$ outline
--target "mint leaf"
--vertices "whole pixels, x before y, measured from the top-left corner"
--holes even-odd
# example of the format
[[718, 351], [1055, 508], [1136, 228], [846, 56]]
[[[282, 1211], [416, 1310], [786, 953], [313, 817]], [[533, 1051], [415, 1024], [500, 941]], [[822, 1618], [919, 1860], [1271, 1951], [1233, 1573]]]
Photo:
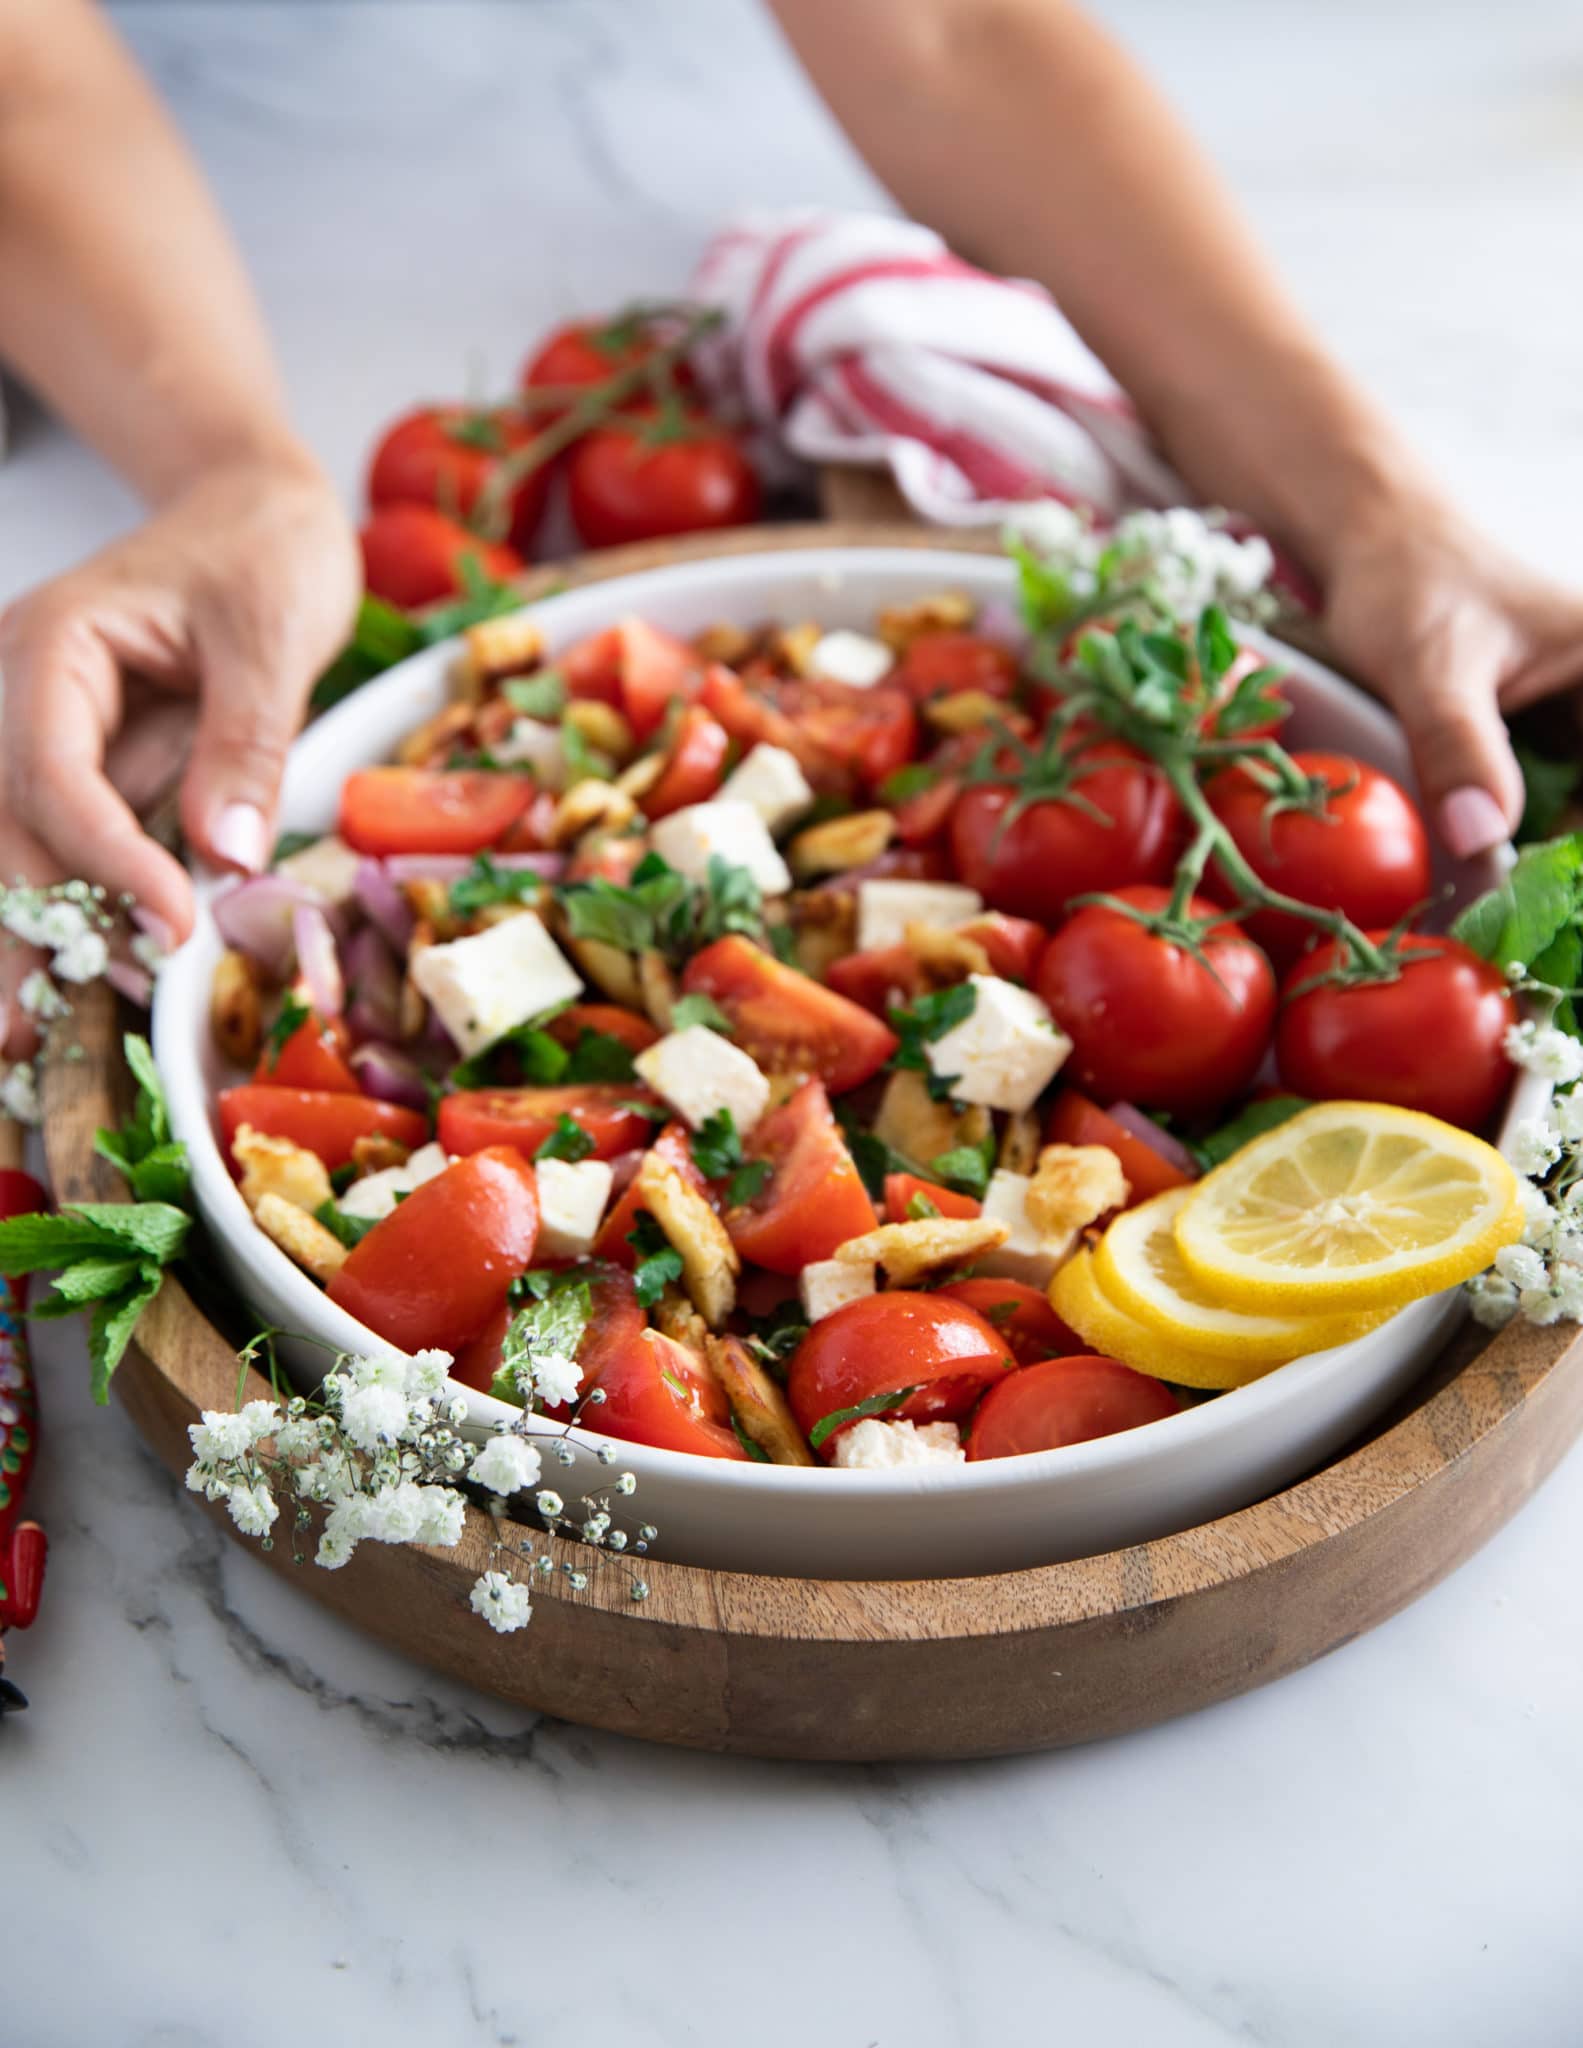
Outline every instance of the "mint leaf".
[[976, 1006], [977, 991], [969, 980], [919, 998], [909, 1008], [892, 1008], [889, 1013], [889, 1021], [900, 1042], [891, 1062], [892, 1067], [918, 1071], [932, 1076], [933, 1072], [926, 1048], [971, 1016]]
[[584, 1027], [570, 1052], [563, 1079], [567, 1083], [625, 1082], [634, 1079], [632, 1052], [624, 1041], [612, 1034], [595, 1031]]
[[981, 1199], [986, 1191], [994, 1165], [995, 1145], [993, 1134], [989, 1133], [980, 1145], [961, 1145], [935, 1156], [929, 1163], [930, 1176]]
[[656, 1218], [649, 1211], [641, 1211], [626, 1239], [636, 1255], [634, 1282], [637, 1300], [645, 1308], [651, 1306], [659, 1299], [667, 1284], [680, 1279], [683, 1271], [682, 1254], [672, 1246]]
[[727, 934], [736, 933], [756, 938], [763, 932], [763, 897], [758, 884], [748, 870], [728, 863], [718, 855], [711, 855], [708, 865], [708, 877], [699, 908], [693, 946], [700, 948]]
[[332, 1199], [317, 1206], [313, 1213], [315, 1218], [349, 1249], [354, 1249], [374, 1227], [379, 1219], [365, 1218], [348, 1214]]
[[684, 995], [674, 1006], [670, 1023], [671, 1032], [678, 1032], [697, 1026], [703, 1026], [722, 1032], [730, 1032], [730, 1020], [709, 995], [699, 992]]
[[108, 1253], [125, 1256], [127, 1247], [110, 1232], [65, 1212], [57, 1215], [30, 1213], [0, 1221], [0, 1273], [13, 1276], [67, 1267], [78, 1259]]
[[396, 607], [375, 596], [363, 596], [349, 643], [316, 681], [309, 703], [315, 713], [330, 708], [380, 673], [421, 650], [425, 643], [421, 627]]
[[722, 1108], [708, 1117], [691, 1141], [691, 1152], [694, 1163], [706, 1180], [719, 1179], [741, 1165], [743, 1157], [741, 1142], [732, 1113], [728, 1108]]
[[554, 1159], [574, 1163], [589, 1157], [596, 1150], [595, 1141], [575, 1120], [570, 1114], [563, 1113], [558, 1117], [555, 1127], [536, 1149], [533, 1156], [535, 1160]]
[[521, 1407], [533, 1396], [533, 1372], [540, 1361], [552, 1358], [575, 1361], [592, 1318], [592, 1289], [588, 1278], [569, 1272], [538, 1276], [542, 1285], [511, 1319], [502, 1343], [501, 1364], [491, 1384], [490, 1392]]
[[131, 1190], [139, 1202], [157, 1202], [186, 1208], [190, 1200], [190, 1164], [185, 1144], [173, 1141], [157, 1147], [126, 1169]]
[[144, 1310], [158, 1293], [164, 1277], [160, 1267], [147, 1263], [139, 1269], [138, 1279], [121, 1294], [94, 1303], [90, 1320], [89, 1341], [92, 1398], [102, 1406], [108, 1402], [110, 1380], [126, 1349]]
[[529, 676], [508, 678], [502, 685], [501, 692], [507, 702], [522, 715], [544, 722], [553, 722], [559, 719], [567, 703], [567, 690], [563, 677], [555, 670], [541, 670]]
[[100, 1257], [89, 1257], [78, 1260], [60, 1273], [54, 1283], [55, 1292], [63, 1300], [76, 1307], [120, 1293], [141, 1274], [141, 1263], [138, 1259], [107, 1254]]
[[1569, 835], [1521, 848], [1512, 871], [1494, 888], [1465, 909], [1452, 926], [1452, 934], [1482, 957], [1503, 968], [1518, 962], [1530, 967], [1562, 931], [1577, 920], [1583, 876], [1583, 836]]
[[311, 1013], [309, 1006], [293, 991], [288, 990], [265, 1041], [264, 1052], [265, 1063], [270, 1072], [274, 1071], [287, 1044], [301, 1026], [309, 1020]]
[[487, 907], [533, 901], [542, 887], [541, 878], [530, 869], [502, 869], [485, 853], [478, 853], [467, 873], [451, 884], [448, 893], [448, 908], [457, 917], [467, 917]]
[[1583, 765], [1575, 760], [1550, 758], [1519, 742], [1514, 749], [1523, 777], [1525, 789], [1525, 807], [1515, 837], [1519, 846], [1543, 840], [1554, 832], [1583, 774]]
[[904, 1404], [919, 1389], [916, 1385], [889, 1392], [876, 1394], [850, 1407], [834, 1411], [818, 1420], [809, 1432], [808, 1439], [812, 1449], [818, 1450], [833, 1432], [851, 1422], [883, 1414]]
[[1308, 1100], [1294, 1095], [1278, 1095], [1250, 1103], [1233, 1118], [1203, 1139], [1187, 1146], [1200, 1168], [1206, 1172], [1222, 1163], [1250, 1141], [1278, 1127], [1303, 1110], [1311, 1106]]
[[180, 1254], [192, 1227], [192, 1217], [174, 1205], [157, 1202], [129, 1204], [78, 1204], [69, 1214], [99, 1228], [112, 1243], [129, 1247], [164, 1266]]
[[752, 1201], [770, 1181], [774, 1172], [771, 1164], [763, 1159], [753, 1159], [746, 1162], [733, 1173], [725, 1191], [725, 1201], [728, 1206], [736, 1207]]

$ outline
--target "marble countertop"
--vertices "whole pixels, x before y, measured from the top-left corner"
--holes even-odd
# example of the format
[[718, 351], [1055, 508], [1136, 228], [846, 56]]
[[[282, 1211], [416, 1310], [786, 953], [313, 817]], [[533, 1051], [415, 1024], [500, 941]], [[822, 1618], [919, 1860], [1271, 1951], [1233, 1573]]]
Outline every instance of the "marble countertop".
[[[93, 1411], [76, 1335], [48, 1324], [38, 1339], [48, 1431], [36, 1501], [54, 1542], [43, 1617], [10, 1651], [35, 1707], [1, 1733], [0, 2038], [18, 2048], [270, 2048], [300, 2036], [397, 2044], [607, 2041], [625, 2048], [971, 2048], [1045, 2036], [1082, 2044], [1564, 2048], [1582, 2035], [1575, 1908], [1583, 1688], [1575, 1561], [1583, 1551], [1583, 1466], [1577, 1454], [1483, 1554], [1390, 1625], [1274, 1688], [1129, 1740], [1045, 1758], [946, 1768], [794, 1768], [678, 1755], [538, 1720], [443, 1682], [346, 1635], [194, 1515], [115, 1410]], [[677, 285], [723, 202], [871, 201], [874, 191], [747, 0], [523, 0], [523, 4], [154, 4], [117, 10], [209, 169], [252, 262], [306, 428], [350, 492], [373, 427], [415, 396], [502, 385], [527, 341], [559, 314]], [[1318, 319], [1506, 538], [1558, 571], [1578, 566], [1583, 44], [1564, 1], [1386, 0], [1274, 11], [1253, 0], [1114, 0], [1105, 10], [1192, 113]], [[94, 461], [24, 409], [0, 484], [0, 598], [67, 563], [129, 520], [130, 502]]]

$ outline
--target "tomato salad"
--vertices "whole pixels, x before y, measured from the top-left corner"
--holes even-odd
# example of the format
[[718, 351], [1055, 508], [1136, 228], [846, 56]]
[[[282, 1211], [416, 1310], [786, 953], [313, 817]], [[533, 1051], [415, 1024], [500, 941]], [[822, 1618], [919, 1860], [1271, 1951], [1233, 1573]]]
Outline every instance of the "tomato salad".
[[452, 702], [408, 738], [395, 761], [348, 775], [334, 834], [283, 845], [272, 871], [222, 896], [212, 1029], [242, 1078], [219, 1093], [218, 1122], [258, 1225], [370, 1330], [399, 1348], [444, 1347], [462, 1383], [618, 1438], [702, 1456], [845, 1468], [940, 1464], [1034, 1453], [1168, 1417], [1189, 1398], [1169, 1378], [1093, 1354], [1050, 1306], [1054, 1276], [1116, 1213], [1178, 1187], [1313, 1096], [1364, 1095], [1479, 1127], [1503, 1094], [1510, 996], [1500, 975], [1454, 941], [1406, 929], [1431, 887], [1426, 831], [1405, 792], [1362, 761], [1280, 748], [1281, 686], [1210, 612], [1192, 629], [1104, 619], [1027, 655], [986, 633], [966, 600], [947, 595], [882, 614], [865, 633], [806, 624], [711, 628], [689, 643], [629, 618], [548, 658], [527, 613], [470, 628]]

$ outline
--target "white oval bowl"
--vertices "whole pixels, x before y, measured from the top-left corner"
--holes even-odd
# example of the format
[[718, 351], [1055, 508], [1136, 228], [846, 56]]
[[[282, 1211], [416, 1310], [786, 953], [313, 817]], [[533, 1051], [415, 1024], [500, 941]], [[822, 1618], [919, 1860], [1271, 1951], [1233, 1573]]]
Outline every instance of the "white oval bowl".
[[[1250, 1504], [1312, 1469], [1380, 1414], [1441, 1348], [1463, 1311], [1459, 1291], [1416, 1303], [1355, 1343], [1289, 1363], [1253, 1383], [1136, 1430], [1048, 1452], [963, 1466], [863, 1472], [719, 1461], [620, 1442], [617, 1461], [638, 1478], [629, 1524], [654, 1523], [663, 1557], [730, 1570], [855, 1579], [957, 1576], [1020, 1568], [1108, 1550], [1184, 1529]], [[715, 621], [816, 618], [828, 626], [870, 627], [877, 608], [951, 587], [1007, 613], [1016, 585], [1008, 562], [974, 554], [875, 547], [784, 551], [682, 564], [570, 591], [532, 607], [552, 652], [628, 613], [685, 636]], [[199, 879], [197, 929], [159, 976], [152, 1033], [176, 1132], [191, 1154], [196, 1200], [227, 1278], [267, 1323], [315, 1342], [282, 1348], [306, 1386], [324, 1371], [325, 1350], [368, 1350], [381, 1342], [322, 1293], [253, 1223], [218, 1146], [211, 1102], [228, 1076], [208, 1030], [208, 988], [222, 946], [211, 911], [228, 878]], [[291, 753], [280, 812], [283, 830], [323, 831], [334, 821], [341, 782], [351, 768], [388, 758], [409, 730], [444, 704], [455, 642], [428, 650], [373, 682], [308, 728]], [[1248, 631], [1291, 678], [1290, 742], [1352, 752], [1413, 787], [1408, 751], [1392, 717], [1315, 660]], [[547, 1458], [546, 1477], [569, 1501], [610, 1481], [593, 1452], [606, 1439], [575, 1429], [576, 1464], [563, 1471]], [[1439, 878], [1462, 900], [1492, 884], [1500, 862], [1446, 863]], [[476, 1432], [518, 1412], [486, 1395], [457, 1386]], [[1520, 1076], [1502, 1132], [1543, 1105], [1545, 1084]]]

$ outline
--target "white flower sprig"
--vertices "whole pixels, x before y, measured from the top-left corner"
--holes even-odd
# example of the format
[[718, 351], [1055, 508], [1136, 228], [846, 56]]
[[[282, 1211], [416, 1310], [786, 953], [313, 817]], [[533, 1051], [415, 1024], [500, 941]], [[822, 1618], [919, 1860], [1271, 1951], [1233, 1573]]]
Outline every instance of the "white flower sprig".
[[[224, 1501], [238, 1529], [272, 1547], [276, 1522], [288, 1510], [295, 1554], [318, 1509], [325, 1511], [313, 1562], [329, 1570], [343, 1567], [363, 1541], [454, 1547], [463, 1533], [467, 1486], [490, 1494], [496, 1530], [494, 1562], [472, 1587], [470, 1606], [498, 1632], [515, 1632], [532, 1618], [531, 1589], [510, 1570], [521, 1557], [543, 1581], [556, 1574], [555, 1560], [505, 1536], [508, 1500], [534, 1490], [534, 1508], [553, 1533], [618, 1555], [629, 1547], [626, 1531], [614, 1527], [610, 1494], [584, 1495], [574, 1516], [554, 1490], [541, 1487], [542, 1451], [528, 1436], [526, 1414], [475, 1447], [459, 1434], [467, 1406], [446, 1394], [451, 1355], [431, 1349], [407, 1359], [394, 1354], [338, 1356], [316, 1399], [253, 1400], [236, 1413], [209, 1411], [188, 1430], [194, 1456], [185, 1484], [211, 1501]], [[569, 1563], [559, 1567], [570, 1589], [580, 1592], [590, 1583], [587, 1570]], [[635, 1475], [624, 1471], [613, 1478], [611, 1493], [628, 1497], [635, 1491]], [[644, 1524], [631, 1548], [646, 1553], [658, 1532]], [[569, 1466], [575, 1455], [563, 1436], [551, 1454]], [[638, 1601], [647, 1597], [647, 1582], [629, 1575], [629, 1594]], [[242, 1352], [245, 1361], [270, 1348], [263, 1337]], [[602, 1464], [615, 1462], [615, 1448], [607, 1443], [598, 1452]]]
[[[1539, 1326], [1583, 1318], [1583, 1091], [1583, 1043], [1547, 1022], [1525, 1021], [1508, 1029], [1504, 1048], [1515, 1065], [1553, 1082], [1555, 1090], [1543, 1114], [1523, 1119], [1513, 1133], [1512, 1163], [1525, 1178], [1526, 1223], [1522, 1241], [1497, 1253], [1493, 1269], [1467, 1284], [1473, 1316], [1486, 1328], [1502, 1328], [1516, 1313]], [[1520, 966], [1509, 971], [1514, 983], [1531, 988]]]
[[1168, 616], [1189, 620], [1216, 603], [1235, 616], [1257, 623], [1270, 621], [1280, 608], [1269, 586], [1275, 563], [1269, 544], [1258, 535], [1241, 540], [1226, 530], [1225, 515], [1182, 507], [1131, 512], [1109, 529], [1096, 528], [1088, 517], [1056, 502], [1039, 502], [1016, 514], [1011, 526], [1012, 535], [1063, 576], [1073, 599], [1081, 603], [1112, 597], [1140, 596]]

